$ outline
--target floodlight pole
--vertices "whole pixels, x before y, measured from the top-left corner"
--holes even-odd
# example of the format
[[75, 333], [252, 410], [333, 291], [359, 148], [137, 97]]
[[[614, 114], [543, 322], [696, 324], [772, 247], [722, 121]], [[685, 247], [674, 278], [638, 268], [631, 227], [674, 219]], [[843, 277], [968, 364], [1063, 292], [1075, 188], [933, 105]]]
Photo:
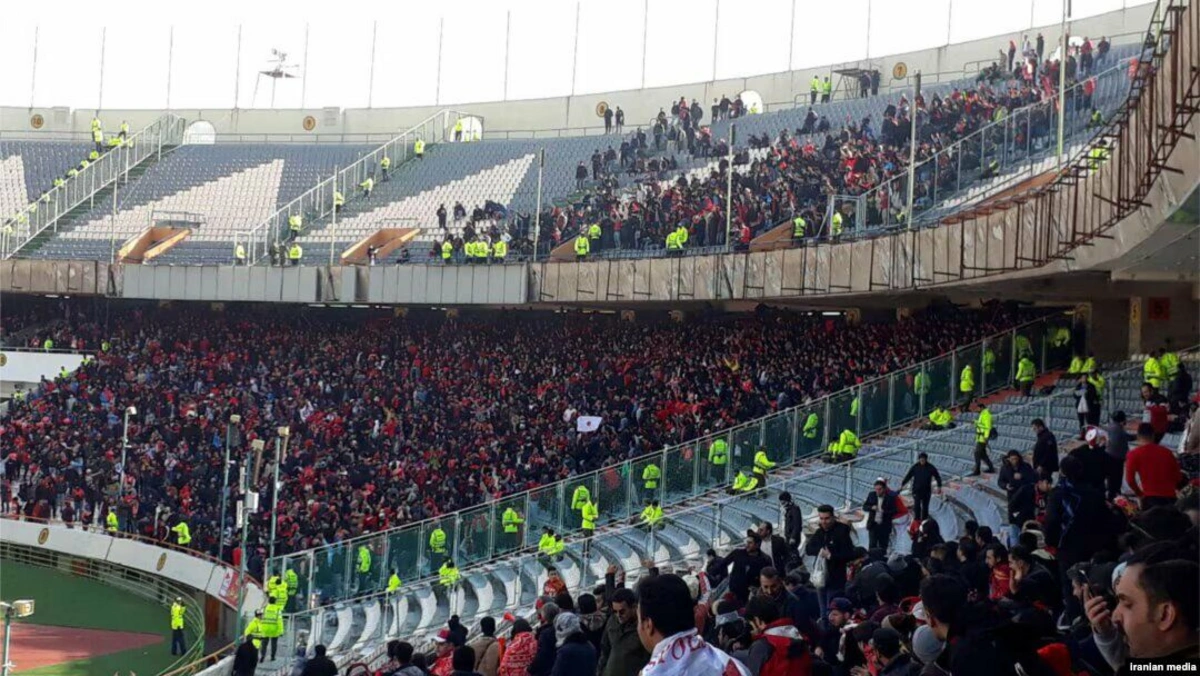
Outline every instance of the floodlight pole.
[[1057, 134], [1057, 166], [1061, 169], [1063, 163], [1065, 122], [1065, 108], [1066, 104], [1065, 93], [1066, 83], [1065, 72], [1067, 64], [1069, 48], [1069, 41], [1067, 21], [1071, 11], [1071, 0], [1063, 0], [1063, 9], [1060, 26], [1060, 37], [1061, 45], [1059, 69], [1059, 112]]
[[921, 94], [921, 74], [919, 70], [915, 77], [915, 87], [913, 100], [911, 105], [910, 126], [910, 149], [908, 173], [907, 214], [906, 220], [908, 229], [912, 230], [914, 217], [913, 211], [915, 190], [916, 142], [917, 138], [918, 98]]
[[727, 156], [727, 166], [726, 215], [725, 246], [728, 250], [730, 247], [730, 243], [732, 216], [732, 184], [734, 152], [734, 146], [736, 135], [736, 124], [730, 124], [729, 145]]

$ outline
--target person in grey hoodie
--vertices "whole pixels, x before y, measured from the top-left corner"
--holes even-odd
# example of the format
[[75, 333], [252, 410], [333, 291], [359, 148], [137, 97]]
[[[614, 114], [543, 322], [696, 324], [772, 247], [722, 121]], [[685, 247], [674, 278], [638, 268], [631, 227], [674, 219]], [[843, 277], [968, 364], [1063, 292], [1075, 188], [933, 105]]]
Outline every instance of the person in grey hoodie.
[[1107, 437], [1106, 450], [1109, 460], [1106, 477], [1106, 490], [1107, 498], [1111, 500], [1121, 493], [1123, 484], [1125, 459], [1129, 451], [1129, 442], [1134, 440], [1135, 436], [1128, 433], [1125, 428], [1126, 416], [1123, 411], [1117, 411], [1112, 414], [1109, 422], [1103, 426], [1103, 430]]

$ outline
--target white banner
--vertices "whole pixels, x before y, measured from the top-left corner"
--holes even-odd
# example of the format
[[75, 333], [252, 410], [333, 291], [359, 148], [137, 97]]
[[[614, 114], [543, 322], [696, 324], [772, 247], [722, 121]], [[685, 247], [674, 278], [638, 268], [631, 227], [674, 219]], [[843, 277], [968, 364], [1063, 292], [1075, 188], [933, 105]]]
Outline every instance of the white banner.
[[602, 423], [602, 418], [598, 416], [581, 416], [577, 418], [576, 428], [578, 432], [584, 433], [588, 433], [596, 431]]

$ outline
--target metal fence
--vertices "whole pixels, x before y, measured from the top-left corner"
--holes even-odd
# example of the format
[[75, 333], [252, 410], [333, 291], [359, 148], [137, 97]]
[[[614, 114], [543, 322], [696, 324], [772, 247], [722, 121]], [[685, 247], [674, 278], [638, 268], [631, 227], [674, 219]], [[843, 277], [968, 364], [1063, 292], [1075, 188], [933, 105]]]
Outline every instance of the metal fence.
[[0, 235], [0, 258], [10, 258], [29, 242], [50, 227], [56, 233], [59, 219], [86, 201], [90, 209], [94, 204], [97, 192], [125, 176], [129, 170], [152, 156], [161, 157], [162, 148], [181, 144], [186, 122], [181, 118], [172, 114], [166, 114], [140, 131], [131, 135], [120, 145], [109, 150], [62, 184], [47, 191], [42, 198], [30, 203], [5, 223]]
[[[1064, 363], [1070, 357], [1070, 318], [1065, 315], [1038, 320], [928, 361], [796, 407], [683, 444], [485, 504], [402, 527], [280, 557], [269, 562], [270, 571], [295, 570], [299, 576], [301, 607], [315, 607], [381, 591], [393, 570], [407, 583], [434, 577], [444, 557], [430, 550], [430, 537], [437, 528], [445, 532], [446, 554], [462, 569], [534, 548], [544, 526], [566, 534], [579, 529], [579, 516], [570, 504], [576, 487], [587, 486], [600, 511], [599, 525], [627, 520], [639, 513], [645, 500], [656, 499], [669, 507], [731, 483], [737, 471], [750, 469], [754, 453], [761, 448], [782, 467], [821, 453], [846, 429], [862, 438], [885, 433], [928, 415], [934, 407], [960, 404], [967, 395], [959, 391], [959, 376], [964, 366], [971, 364], [976, 374], [976, 395], [994, 391], [1011, 384], [1019, 353], [1029, 353], [1041, 370]], [[724, 467], [708, 463], [709, 448], [717, 439], [727, 442], [729, 461]], [[510, 506], [524, 518], [524, 525], [517, 534], [504, 533], [501, 516]], [[364, 545], [371, 554], [369, 571], [359, 572], [357, 552]], [[653, 464], [662, 476], [652, 488], [642, 477]]]

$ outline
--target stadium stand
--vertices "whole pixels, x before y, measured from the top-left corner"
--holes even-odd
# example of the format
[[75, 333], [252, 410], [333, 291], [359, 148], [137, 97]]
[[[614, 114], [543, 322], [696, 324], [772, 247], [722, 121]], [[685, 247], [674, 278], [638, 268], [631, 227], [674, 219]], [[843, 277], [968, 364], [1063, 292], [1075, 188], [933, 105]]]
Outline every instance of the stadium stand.
[[77, 166], [87, 155], [91, 147], [85, 143], [29, 141], [0, 141], [0, 215], [6, 220], [52, 187], [55, 179], [64, 176], [69, 169]]

